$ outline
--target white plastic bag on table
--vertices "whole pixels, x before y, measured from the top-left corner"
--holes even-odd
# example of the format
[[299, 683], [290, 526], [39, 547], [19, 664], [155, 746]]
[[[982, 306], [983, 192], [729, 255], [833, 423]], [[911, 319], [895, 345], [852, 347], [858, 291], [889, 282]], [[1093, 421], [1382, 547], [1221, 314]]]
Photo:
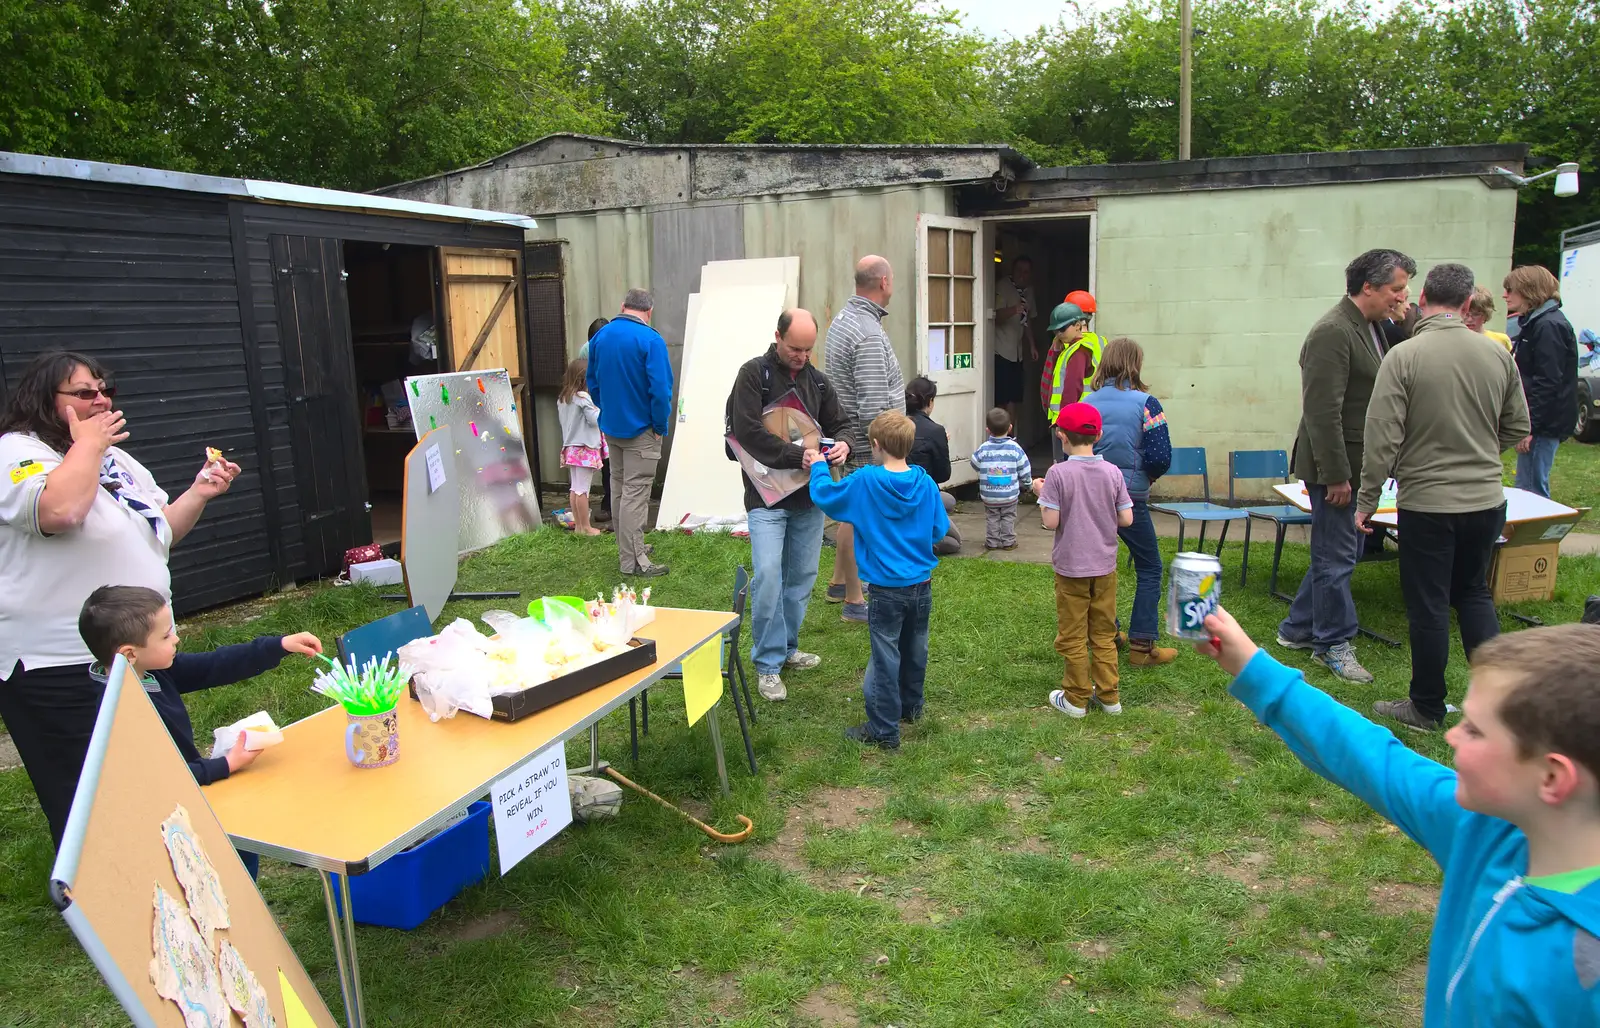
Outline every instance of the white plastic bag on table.
[[432, 721], [453, 717], [459, 709], [486, 718], [492, 717], [493, 706], [488, 684], [491, 670], [485, 651], [488, 641], [467, 619], [457, 619], [436, 636], [412, 641], [401, 647], [397, 655], [401, 661], [415, 669], [414, 682], [419, 700]]
[[214, 744], [211, 757], [225, 756], [235, 745], [241, 733], [246, 736], [246, 749], [258, 751], [283, 742], [282, 734], [267, 711], [260, 711], [230, 725], [214, 729]]

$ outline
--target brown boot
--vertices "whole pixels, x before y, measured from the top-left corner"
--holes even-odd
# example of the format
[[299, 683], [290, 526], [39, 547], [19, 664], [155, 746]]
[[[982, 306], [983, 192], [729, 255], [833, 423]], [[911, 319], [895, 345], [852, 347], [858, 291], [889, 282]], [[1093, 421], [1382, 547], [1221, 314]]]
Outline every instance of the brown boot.
[[1156, 646], [1151, 642], [1132, 642], [1128, 654], [1129, 664], [1136, 666], [1154, 666], [1168, 664], [1175, 660], [1177, 653], [1176, 649]]
[[1115, 642], [1116, 648], [1120, 651], [1126, 651], [1130, 645], [1130, 641], [1126, 632], [1120, 631], [1116, 632]]

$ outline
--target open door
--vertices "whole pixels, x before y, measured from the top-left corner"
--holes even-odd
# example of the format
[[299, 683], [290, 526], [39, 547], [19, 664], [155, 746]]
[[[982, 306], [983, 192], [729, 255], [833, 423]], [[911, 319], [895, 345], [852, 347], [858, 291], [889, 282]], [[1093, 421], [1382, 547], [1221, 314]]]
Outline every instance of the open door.
[[919, 373], [932, 379], [938, 387], [935, 419], [948, 431], [952, 471], [949, 486], [963, 485], [977, 479], [967, 460], [982, 440], [990, 362], [983, 313], [988, 302], [986, 278], [980, 256], [982, 222], [921, 213], [917, 228], [917, 299], [916, 366]]
[[444, 335], [456, 370], [506, 368], [514, 387], [523, 379], [519, 324], [522, 314], [517, 298], [520, 253], [509, 250], [474, 250], [442, 248], [440, 252], [444, 295]]
[[359, 434], [361, 428], [340, 240], [274, 234], [269, 238], [280, 339], [283, 349], [293, 462], [307, 571], [320, 575], [340, 569], [345, 551], [372, 540], [365, 471]]

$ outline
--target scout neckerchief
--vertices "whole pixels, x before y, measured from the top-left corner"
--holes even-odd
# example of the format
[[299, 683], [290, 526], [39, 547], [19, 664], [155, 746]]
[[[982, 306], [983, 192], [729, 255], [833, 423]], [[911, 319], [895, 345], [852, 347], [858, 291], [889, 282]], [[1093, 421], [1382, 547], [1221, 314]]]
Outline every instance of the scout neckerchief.
[[137, 497], [138, 486], [130, 474], [119, 466], [112, 454], [107, 453], [103, 460], [100, 477], [100, 484], [117, 499], [119, 503], [145, 520], [158, 539], [162, 537], [162, 529], [165, 524], [165, 518], [160, 508]]

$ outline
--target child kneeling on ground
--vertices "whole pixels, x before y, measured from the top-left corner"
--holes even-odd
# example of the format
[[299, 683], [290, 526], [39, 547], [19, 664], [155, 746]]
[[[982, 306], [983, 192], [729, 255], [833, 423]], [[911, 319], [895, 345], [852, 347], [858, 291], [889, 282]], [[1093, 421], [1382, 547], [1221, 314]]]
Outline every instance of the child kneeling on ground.
[[1475, 1025], [1600, 1026], [1600, 719], [1600, 626], [1576, 624], [1530, 629], [1494, 638], [1475, 649], [1462, 719], [1444, 736], [1454, 750], [1454, 771], [1406, 747], [1392, 733], [1307, 683], [1300, 671], [1283, 666], [1258, 647], [1228, 613], [1220, 609], [1205, 621], [1214, 639], [1195, 647], [1234, 676], [1228, 690], [1279, 736], [1309, 769], [1354, 794], [1430, 852], [1443, 870], [1444, 882], [1430, 942], [1423, 1015], [1426, 1028]]
[[863, 579], [872, 583], [869, 607], [870, 659], [862, 685], [868, 722], [846, 729], [846, 738], [892, 751], [900, 746], [900, 725], [918, 720], [923, 711], [931, 601], [931, 573], [938, 561], [932, 547], [947, 535], [949, 522], [937, 486], [925, 471], [906, 462], [916, 433], [912, 420], [899, 411], [888, 411], [873, 419], [868, 434], [875, 463], [835, 483], [824, 457], [812, 449], [803, 455], [811, 475], [811, 496], [818, 508], [837, 521], [854, 525], [857, 562]]
[[1119, 469], [1092, 452], [1103, 427], [1098, 409], [1079, 401], [1061, 408], [1055, 431], [1068, 455], [1034, 483], [1045, 528], [1055, 530], [1052, 552], [1058, 620], [1056, 649], [1065, 661], [1063, 688], [1052, 691], [1047, 699], [1056, 710], [1075, 718], [1083, 718], [1092, 699], [1108, 714], [1121, 714], [1117, 647], [1117, 529], [1132, 524], [1133, 504]]
[[[260, 752], [246, 749], [244, 732], [227, 755], [206, 758], [200, 754], [182, 694], [241, 682], [277, 667], [288, 653], [310, 656], [322, 653], [322, 642], [312, 633], [265, 637], [203, 653], [178, 653], [179, 638], [172, 610], [160, 593], [145, 587], [105, 585], [92, 592], [80, 612], [79, 633], [97, 662], [90, 670], [91, 678], [103, 682], [116, 656], [121, 654], [140, 678], [148, 695], [199, 785], [208, 785], [252, 764]], [[259, 863], [254, 854], [239, 853], [254, 878]]]

